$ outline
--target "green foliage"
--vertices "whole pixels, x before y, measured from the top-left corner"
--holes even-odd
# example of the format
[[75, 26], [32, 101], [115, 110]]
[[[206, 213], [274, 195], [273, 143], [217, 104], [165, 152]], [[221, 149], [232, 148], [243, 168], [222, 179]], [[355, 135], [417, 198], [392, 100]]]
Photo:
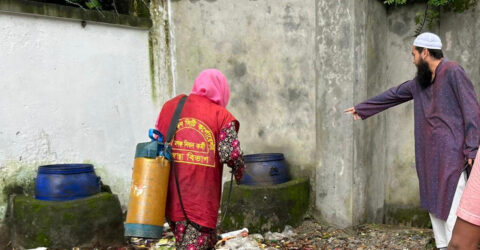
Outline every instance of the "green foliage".
[[97, 0], [65, 0], [66, 3], [76, 5], [80, 7], [86, 7], [90, 9], [93, 9], [102, 10], [102, 4]]
[[478, 0], [422, 0], [424, 1], [412, 0], [409, 1], [405, 0], [384, 0], [384, 5], [392, 5], [396, 6], [403, 5], [414, 2], [423, 2], [426, 4], [426, 8], [424, 12], [420, 12], [416, 13], [415, 21], [417, 25], [416, 34], [417, 35], [421, 33], [425, 24], [429, 24], [428, 25], [431, 30], [433, 24], [440, 22], [440, 10], [451, 11], [459, 13], [463, 12], [475, 6]]
[[406, 3], [408, 1], [406, 0], [385, 0], [384, 3], [384, 4], [391, 5], [402, 5]]
[[101, 9], [101, 4], [97, 1], [99, 0], [88, 0], [90, 1], [86, 1], [85, 4], [88, 8], [92, 9], [96, 8]]

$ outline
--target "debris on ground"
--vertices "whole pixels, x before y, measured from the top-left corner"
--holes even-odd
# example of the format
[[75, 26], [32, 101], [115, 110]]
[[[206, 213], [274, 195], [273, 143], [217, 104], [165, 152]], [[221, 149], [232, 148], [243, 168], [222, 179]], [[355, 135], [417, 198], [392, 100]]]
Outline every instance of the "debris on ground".
[[[431, 229], [410, 227], [394, 225], [374, 224], [368, 224], [342, 229], [327, 225], [321, 224], [313, 220], [306, 220], [299, 226], [294, 228], [290, 226], [286, 226], [282, 232], [269, 232], [262, 234], [252, 232], [249, 235], [248, 230], [243, 229], [226, 234], [217, 244], [216, 249], [221, 250], [254, 250], [258, 249], [263, 250], [288, 250], [337, 249], [351, 249], [358, 250], [381, 249], [435, 249], [435, 242], [433, 238], [433, 233]], [[122, 248], [107, 248], [110, 249], [135, 250], [175, 250], [175, 238], [173, 234], [170, 230], [165, 230], [162, 239], [158, 240], [144, 239], [139, 238], [130, 240], [130, 245]]]
[[279, 241], [271, 241], [265, 240], [265, 243], [268, 247], [278, 249], [287, 249], [291, 250], [296, 249], [360, 249], [364, 250], [371, 249], [435, 249], [432, 230], [423, 228], [416, 228], [394, 225], [367, 224], [349, 228], [341, 229], [331, 226], [323, 225], [311, 220], [306, 220], [300, 226], [293, 229], [294, 235], [290, 237], [286, 237]]
[[[221, 249], [262, 249], [271, 250], [284, 249], [288, 250], [303, 249], [353, 249], [357, 250], [380, 249], [435, 249], [435, 243], [433, 237], [432, 229], [407, 227], [406, 226], [375, 224], [368, 224], [342, 229], [326, 225], [322, 225], [312, 220], [306, 220], [299, 226], [295, 228], [288, 226], [281, 232], [268, 232], [264, 234], [252, 234], [247, 237], [239, 237], [234, 239], [230, 245], [228, 240]], [[259, 246], [252, 242], [255, 241]], [[245, 244], [242, 247], [241, 243]]]
[[238, 236], [238, 235], [242, 235], [244, 237], [248, 236], [249, 231], [248, 230], [247, 228], [243, 228], [243, 229], [238, 230], [221, 234], [219, 235], [221, 239], [234, 238]]
[[217, 244], [221, 244], [216, 246], [216, 249], [221, 250], [247, 250], [262, 249], [258, 242], [254, 239], [249, 237], [245, 237], [241, 235], [231, 239], [224, 242], [220, 242]]

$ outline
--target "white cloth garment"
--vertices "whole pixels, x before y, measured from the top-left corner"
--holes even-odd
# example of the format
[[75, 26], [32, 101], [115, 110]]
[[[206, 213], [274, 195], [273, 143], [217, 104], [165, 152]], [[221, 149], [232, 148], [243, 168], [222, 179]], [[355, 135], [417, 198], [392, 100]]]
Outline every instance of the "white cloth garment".
[[433, 214], [429, 213], [431, 220], [435, 240], [437, 248], [446, 248], [452, 236], [453, 229], [457, 218], [456, 213], [462, 195], [466, 185], [466, 174], [467, 173], [463, 172], [460, 177], [457, 186], [451, 208], [448, 216], [447, 221], [442, 220], [434, 216]]

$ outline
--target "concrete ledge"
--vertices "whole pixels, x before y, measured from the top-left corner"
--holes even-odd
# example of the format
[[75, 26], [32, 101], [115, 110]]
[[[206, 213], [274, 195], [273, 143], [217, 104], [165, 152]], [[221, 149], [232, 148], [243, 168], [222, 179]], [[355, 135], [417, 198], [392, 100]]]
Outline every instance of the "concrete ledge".
[[152, 26], [152, 21], [148, 18], [143, 18], [119, 14], [109, 11], [103, 11], [101, 15], [97, 10], [88, 10], [74, 7], [52, 4], [23, 0], [0, 0], [0, 12], [34, 15], [83, 21], [89, 21], [108, 24], [133, 27], [135, 28], [148, 29]]
[[424, 228], [431, 227], [431, 221], [428, 212], [418, 207], [407, 207], [395, 206], [389, 205], [386, 210], [385, 217], [385, 223], [388, 224], [401, 225], [417, 227], [422, 227]]
[[[295, 226], [301, 223], [303, 217], [309, 206], [309, 181], [306, 179], [295, 179], [288, 182], [276, 185], [260, 186], [233, 185], [230, 204], [227, 212], [227, 216], [220, 226], [221, 229], [227, 231], [239, 229], [246, 227], [252, 232], [282, 231], [285, 225]], [[230, 182], [226, 182], [224, 186], [221, 209], [224, 213]]]
[[122, 245], [124, 235], [122, 211], [118, 199], [115, 195], [108, 193], [101, 193], [87, 198], [62, 202], [43, 201], [37, 200], [30, 196], [18, 196], [13, 199], [12, 214], [9, 222], [10, 233], [14, 246], [20, 249], [42, 247], [55, 248], [90, 247], [109, 246]]

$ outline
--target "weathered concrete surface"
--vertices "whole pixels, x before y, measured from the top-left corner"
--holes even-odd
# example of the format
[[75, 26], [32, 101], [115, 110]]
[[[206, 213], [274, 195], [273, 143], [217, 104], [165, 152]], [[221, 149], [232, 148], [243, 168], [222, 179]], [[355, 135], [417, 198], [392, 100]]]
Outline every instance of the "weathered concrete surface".
[[2, 223], [1, 225], [0, 223], [0, 246], [7, 246], [10, 242], [10, 235], [9, 230], [6, 224]]
[[[364, 149], [363, 160], [367, 177], [366, 200], [366, 220], [369, 222], [380, 223], [384, 222], [384, 211], [386, 176], [385, 159], [386, 155], [385, 138], [386, 125], [385, 120], [385, 114], [379, 114], [363, 122], [355, 122], [356, 125], [365, 129], [364, 138], [359, 138], [357, 146]], [[386, 54], [388, 45], [385, 41], [387, 34], [387, 12], [384, 6], [377, 1], [367, 1], [367, 5], [365, 9], [367, 10], [366, 31], [366, 44], [365, 48], [366, 52], [367, 62], [366, 94], [365, 98], [376, 94], [380, 91], [383, 91], [382, 86], [386, 81], [385, 71], [386, 71], [389, 58]], [[355, 103], [359, 102], [358, 98]]]
[[[309, 205], [309, 194], [310, 188], [308, 179], [299, 178], [281, 184], [261, 186], [232, 185], [231, 199], [227, 210], [227, 204], [228, 195], [222, 196], [222, 212], [228, 211], [225, 218], [221, 225], [221, 230], [226, 231], [236, 230], [246, 227], [252, 232], [282, 231], [286, 225], [297, 226], [302, 222]], [[230, 182], [227, 182], [224, 187], [223, 193], [228, 194]], [[220, 219], [224, 214], [220, 214]]]
[[60, 248], [111, 246], [123, 245], [123, 219], [122, 212], [118, 198], [110, 193], [99, 193], [99, 194], [82, 199], [60, 202], [43, 201], [37, 200], [30, 196], [18, 196], [14, 198], [8, 227], [11, 229], [11, 238], [14, 247], [33, 248], [39, 247]]
[[[336, 1], [314, 0], [260, 1], [172, 0], [173, 21], [169, 23], [166, 0], [154, 0], [152, 4], [153, 26], [151, 32], [89, 24], [83, 30], [78, 23], [0, 13], [0, 72], [7, 72], [0, 80], [0, 128], [0, 171], [6, 178], [0, 181], [0, 190], [12, 192], [31, 192], [36, 167], [42, 163], [65, 162], [89, 162], [95, 164], [97, 173], [110, 185], [124, 205], [128, 195], [134, 145], [146, 138], [145, 131], [152, 126], [162, 103], [176, 93], [188, 93], [197, 74], [205, 68], [216, 67], [225, 73], [230, 82], [232, 95], [229, 109], [241, 122], [240, 137], [245, 153], [283, 152], [289, 162], [293, 177], [308, 177], [312, 185], [311, 200], [316, 210], [329, 222], [344, 226], [366, 221], [377, 222], [390, 221], [398, 209], [415, 209], [419, 206], [418, 184], [414, 164], [413, 116], [412, 103], [404, 104], [361, 122], [353, 122], [350, 116], [342, 114], [344, 109], [414, 77], [415, 68], [411, 61], [410, 49], [413, 38], [415, 12], [424, 10], [422, 4], [386, 10], [379, 0], [344, 0]], [[433, 28], [443, 38], [446, 56], [463, 64], [480, 94], [480, 52], [477, 48], [480, 9], [461, 14], [443, 13], [441, 24]], [[0, 204], [0, 216], [4, 214], [6, 199], [4, 194]], [[175, 67], [173, 78], [168, 74], [171, 64]]]
[[397, 204], [392, 205], [387, 205], [384, 210], [385, 210], [385, 219], [383, 223], [390, 224], [416, 227], [423, 228], [431, 228], [431, 222], [429, 214], [424, 209], [420, 208], [418, 204], [408, 204], [404, 207]]
[[[354, 17], [354, 1], [341, 1], [341, 3], [330, 1], [316, 1], [317, 16], [316, 49], [317, 59], [316, 70], [318, 75], [316, 89], [317, 128], [316, 132], [317, 142], [324, 147], [318, 147], [319, 152], [317, 153], [318, 165], [316, 173], [316, 194], [315, 205], [327, 221], [343, 225], [352, 224], [352, 187], [354, 156], [354, 137], [352, 120], [344, 119], [343, 108], [351, 106], [354, 93], [353, 88], [354, 76], [352, 72], [354, 65], [353, 61]], [[342, 153], [342, 157], [338, 157], [334, 152]]]
[[201, 70], [214, 67], [220, 69], [226, 76], [230, 84], [231, 96], [228, 108], [240, 122], [240, 140], [245, 154], [271, 152], [283, 152], [290, 165], [293, 176], [309, 176], [314, 173], [315, 157], [315, 89], [314, 50], [315, 4], [313, 0], [264, 1], [241, 0], [237, 1], [193, 1], [173, 1], [172, 6], [175, 37], [177, 68], [177, 93], [189, 93], [195, 78]]
[[[119, 25], [139, 27], [145, 29], [149, 29], [152, 25], [152, 23], [148, 16], [144, 11], [149, 8], [142, 8], [145, 4], [136, 4], [129, 10], [133, 13], [130, 15], [119, 14], [112, 11], [106, 11], [100, 12], [96, 10], [83, 9], [76, 7], [67, 6], [58, 4], [44, 3], [40, 1], [16, 0], [0, 0], [0, 12], [4, 12], [34, 15], [47, 16], [55, 18], [66, 18], [70, 20], [107, 23], [115, 25]], [[123, 1], [117, 5], [117, 10], [121, 10], [126, 1]], [[129, 7], [125, 6], [128, 11]]]
[[[332, 74], [337, 68], [348, 69], [331, 78], [338, 82], [342, 81], [342, 74], [353, 74], [349, 80], [361, 82], [364, 78], [367, 85], [340, 85], [348, 88], [332, 95], [321, 96], [325, 84], [317, 84], [317, 129], [317, 147], [320, 153], [318, 157], [320, 163], [338, 160], [345, 166], [352, 166], [353, 180], [366, 181], [366, 189], [362, 185], [354, 187], [366, 190], [358, 192], [360, 196], [352, 198], [352, 206], [362, 206], [362, 194], [366, 196], [365, 205], [366, 218], [361, 214], [356, 215], [341, 206], [340, 197], [348, 197], [355, 191], [349, 190], [350, 176], [343, 179], [335, 175], [340, 172], [330, 172], [321, 165], [317, 170], [316, 203], [326, 220], [342, 224], [357, 223], [365, 219], [372, 222], [384, 222], [420, 225], [425, 225], [426, 212], [418, 209], [420, 203], [414, 156], [413, 113], [413, 102], [404, 104], [370, 118], [366, 121], [355, 123], [350, 129], [335, 128], [335, 111], [322, 110], [326, 107], [338, 107], [341, 99], [350, 98], [354, 104], [384, 91], [414, 77], [415, 71], [410, 52], [415, 26], [414, 19], [415, 13], [424, 10], [424, 5], [418, 4], [400, 8], [391, 8], [388, 12], [376, 1], [358, 2], [353, 6], [349, 1], [341, 4], [346, 7], [339, 12], [332, 6], [321, 5], [318, 21], [325, 19], [335, 23], [326, 34], [321, 33], [320, 38], [331, 39], [330, 33], [339, 41], [347, 41], [337, 30], [343, 25], [347, 28], [349, 21], [354, 23], [354, 34], [349, 37], [355, 41], [351, 48], [345, 48], [349, 53], [354, 46], [354, 66], [347, 61], [352, 58], [337, 47], [330, 49], [336, 52], [325, 55], [325, 49], [319, 49], [321, 57], [317, 59], [317, 64], [324, 68], [317, 69], [320, 83], [325, 72]], [[475, 18], [480, 13], [476, 10], [462, 15], [450, 13], [442, 16], [442, 24], [433, 28], [443, 39], [447, 58], [459, 61], [470, 75], [479, 94], [479, 72], [475, 46], [478, 35], [460, 27], [470, 27], [467, 23], [480, 24]], [[340, 145], [353, 144], [352, 154], [348, 149], [342, 150], [331, 145], [340, 141]], [[362, 40], [363, 19], [366, 12], [365, 30], [366, 41]], [[326, 22], [317, 24], [317, 29], [324, 33]], [[334, 15], [329, 16], [330, 10], [340, 15], [342, 20], [336, 20]], [[325, 144], [325, 138], [335, 138]], [[336, 218], [337, 213], [348, 217]], [[324, 123], [327, 118], [332, 124]], [[324, 96], [328, 99], [321, 103]], [[355, 9], [355, 15], [349, 10]], [[366, 52], [366, 61], [362, 56]], [[362, 75], [366, 70], [366, 79]], [[347, 134], [349, 129], [353, 134]], [[342, 157], [336, 152], [342, 152]], [[353, 93], [348, 89], [353, 88]]]
[[159, 94], [153, 98], [150, 78], [148, 30], [144, 30], [89, 23], [84, 29], [78, 21], [72, 21], [12, 14], [0, 13], [0, 71], [3, 72], [0, 81], [0, 176], [0, 224], [3, 219], [9, 193], [33, 193], [33, 181], [38, 166], [45, 163], [61, 163], [82, 162], [94, 164], [95, 170], [119, 197], [124, 206], [128, 198], [133, 160], [136, 143], [147, 140], [147, 130], [153, 126], [161, 104], [155, 104], [155, 98], [162, 103], [164, 98]]
[[[415, 168], [413, 106], [413, 100], [390, 109], [384, 112], [385, 131], [383, 135], [383, 139], [379, 138], [378, 143], [384, 142], [383, 146], [385, 149], [385, 176], [386, 180], [385, 191], [385, 213], [386, 221], [396, 220], [390, 216], [395, 216], [395, 208], [401, 208], [404, 210], [410, 207], [414, 210], [420, 206], [418, 179]], [[414, 39], [413, 35], [416, 27], [414, 19], [416, 11], [422, 11], [424, 5], [415, 5], [402, 8], [393, 8], [389, 10], [388, 17], [387, 52], [389, 56], [385, 73], [387, 80], [372, 91], [372, 96], [380, 93], [392, 87], [414, 78], [416, 69], [411, 54], [411, 47]]]
[[[232, 85], [232, 98], [230, 109], [242, 123], [240, 137], [246, 153], [279, 151], [285, 153], [292, 166], [300, 166], [292, 171], [295, 176], [311, 176], [315, 207], [328, 222], [343, 226], [355, 224], [365, 221], [375, 222], [396, 221], [391, 218], [400, 210], [404, 211], [411, 209], [411, 219], [418, 217], [419, 195], [414, 156], [413, 119], [412, 102], [399, 106], [361, 122], [353, 122], [349, 116], [342, 114], [344, 109], [414, 77], [415, 70], [410, 53], [415, 28], [414, 13], [425, 11], [422, 3], [387, 10], [380, 0], [310, 1], [285, 1], [278, 3], [251, 1], [219, 1], [193, 0], [188, 1], [173, 1], [174, 24], [177, 65], [177, 92], [188, 92], [196, 75], [204, 68], [216, 67], [225, 72]], [[443, 38], [447, 57], [460, 62], [471, 76], [476, 86], [480, 75], [478, 53], [475, 48], [479, 34], [470, 30], [480, 24], [476, 18], [479, 14], [479, 9], [462, 14], [442, 13], [442, 24], [432, 29]]]
[[349, 116], [343, 114], [343, 109], [349, 107], [382, 89], [386, 81], [387, 59], [384, 55], [387, 50], [387, 12], [381, 2], [372, 0], [331, 2], [327, 1], [286, 1], [279, 3], [248, 1], [172, 1], [172, 9], [174, 13], [173, 25], [175, 33], [177, 83], [176, 92], [189, 92], [196, 75], [204, 68], [215, 67], [223, 71], [230, 81], [232, 93], [230, 109], [242, 123], [240, 137], [245, 153], [272, 152], [283, 152], [293, 168], [293, 176], [311, 176], [314, 192], [315, 206], [327, 221], [344, 226], [355, 224], [367, 220], [382, 222], [387, 180], [385, 167], [387, 150], [383, 141], [386, 131], [385, 115], [380, 115], [364, 123], [354, 123]]
[[[343, 109], [350, 107], [356, 102], [365, 98], [367, 93], [368, 62], [367, 47], [367, 40], [370, 30], [366, 28], [370, 18], [366, 10], [379, 4], [373, 1], [343, 1], [337, 2], [317, 1], [316, 53], [317, 91], [316, 109], [317, 121], [317, 159], [318, 165], [316, 173], [316, 207], [327, 221], [342, 226], [347, 226], [365, 221], [367, 211], [366, 206], [367, 198], [367, 172], [364, 166], [367, 155], [367, 149], [364, 145], [365, 133], [364, 124], [354, 124], [351, 118], [343, 114]], [[376, 40], [369, 38], [370, 44], [375, 44]]]
[[436, 29], [443, 40], [444, 50], [446, 57], [461, 64], [473, 82], [478, 97], [479, 96], [480, 90], [480, 67], [478, 66], [480, 63], [480, 51], [478, 48], [478, 43], [480, 40], [480, 32], [478, 32], [478, 28], [480, 28], [480, 22], [479, 18], [480, 14], [480, 9], [477, 5], [476, 9], [469, 10], [463, 13], [442, 13], [442, 20]]
[[[171, 70], [172, 64], [171, 44], [169, 42], [171, 39], [168, 8], [167, 0], [152, 0], [150, 3], [150, 14], [153, 24], [149, 32], [149, 53], [150, 73], [151, 95], [156, 107], [161, 107], [165, 101], [174, 96], [174, 87], [173, 87]], [[157, 112], [161, 110], [159, 108]]]

